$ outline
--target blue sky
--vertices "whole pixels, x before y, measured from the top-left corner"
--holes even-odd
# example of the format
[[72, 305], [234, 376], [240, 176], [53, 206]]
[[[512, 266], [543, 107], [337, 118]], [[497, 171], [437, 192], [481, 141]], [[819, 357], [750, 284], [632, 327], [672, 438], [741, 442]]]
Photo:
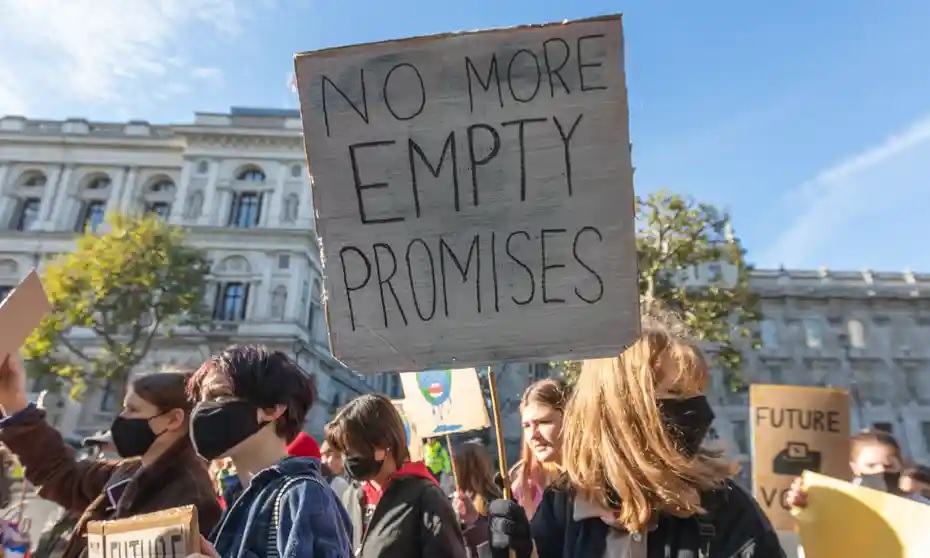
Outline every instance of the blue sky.
[[35, 118], [85, 117], [96, 120], [144, 119], [154, 122], [188, 123], [194, 111], [225, 111], [231, 106], [297, 107], [296, 99], [287, 86], [294, 52], [420, 34], [554, 21], [618, 12], [624, 12], [636, 187], [641, 193], [663, 187], [729, 208], [752, 261], [759, 266], [930, 271], [930, 127], [930, 1], [912, 0], [877, 3], [854, 0], [755, 2], [632, 1], [480, 0], [440, 3], [417, 0], [334, 2], [303, 0], [0, 0], [0, 114], [19, 113]]

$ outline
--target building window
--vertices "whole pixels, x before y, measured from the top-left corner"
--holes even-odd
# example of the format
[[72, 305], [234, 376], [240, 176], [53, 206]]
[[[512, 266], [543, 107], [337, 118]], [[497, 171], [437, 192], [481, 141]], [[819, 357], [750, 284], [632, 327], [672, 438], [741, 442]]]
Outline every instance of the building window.
[[28, 175], [22, 183], [22, 186], [29, 188], [38, 187], [44, 187], [47, 183], [47, 177], [43, 173], [39, 172], [33, 172]]
[[237, 178], [242, 181], [260, 182], [264, 182], [267, 176], [261, 170], [252, 168], [241, 171]]
[[732, 428], [733, 436], [736, 447], [740, 454], [748, 454], [750, 453], [747, 442], [748, 440], [746, 420], [732, 420]]
[[1, 286], [0, 287], [0, 301], [3, 301], [12, 291], [14, 287], [10, 286], [3, 285]]
[[221, 284], [218, 290], [217, 298], [214, 311], [214, 319], [221, 321], [241, 321], [245, 319], [249, 288], [247, 284], [237, 282]]
[[27, 231], [31, 230], [34, 223], [38, 221], [41, 205], [41, 199], [37, 198], [25, 198], [22, 202], [15, 220], [14, 226], [15, 230], [22, 231]]
[[809, 349], [820, 349], [823, 345], [821, 324], [817, 320], [809, 319], [804, 321], [804, 327], [806, 344]]
[[285, 270], [289, 268], [290, 260], [290, 255], [286, 254], [282, 254], [278, 256], [277, 268], [280, 269]]
[[251, 193], [236, 193], [234, 196], [228, 222], [229, 226], [240, 228], [252, 228], [258, 226], [261, 209], [261, 195], [253, 192]]
[[111, 413], [117, 411], [119, 407], [119, 402], [116, 401], [116, 391], [113, 383], [109, 380], [107, 380], [103, 387], [100, 404], [100, 412], [107, 413]]
[[780, 385], [784, 385], [786, 383], [785, 380], [784, 373], [781, 367], [777, 366], [770, 366], [769, 369], [770, 380], [772, 384]]
[[102, 201], [86, 201], [76, 226], [76, 232], [96, 232], [97, 228], [103, 223], [105, 215], [106, 202]]
[[111, 180], [106, 177], [100, 177], [102, 178], [97, 178], [90, 182], [87, 187], [88, 190], [104, 190], [108, 188], [111, 184]]
[[847, 330], [849, 346], [854, 349], [864, 349], [866, 345], [865, 331], [863, 323], [857, 319], [852, 319], [847, 322]]
[[170, 214], [171, 208], [171, 204], [167, 202], [150, 202], [146, 204], [145, 213], [153, 214], [163, 220], [167, 220]]
[[292, 166], [291, 171], [291, 176], [294, 178], [298, 178], [301, 176], [302, 170], [302, 166], [298, 164], [296, 164]]
[[203, 160], [198, 163], [197, 168], [197, 174], [202, 175], [206, 175], [209, 170], [209, 165], [208, 161]]
[[762, 343], [765, 348], [778, 348], [778, 328], [777, 323], [772, 320], [765, 319], [761, 322], [760, 329]]

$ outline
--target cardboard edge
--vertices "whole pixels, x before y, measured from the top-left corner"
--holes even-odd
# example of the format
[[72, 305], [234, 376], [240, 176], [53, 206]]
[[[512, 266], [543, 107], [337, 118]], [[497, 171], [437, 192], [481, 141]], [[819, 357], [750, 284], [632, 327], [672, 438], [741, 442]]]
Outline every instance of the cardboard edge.
[[499, 27], [475, 30], [467, 30], [421, 35], [403, 38], [392, 39], [326, 48], [312, 51], [296, 52], [294, 56], [296, 74], [296, 64], [299, 59], [310, 57], [328, 56], [339, 53], [348, 52], [361, 49], [400, 43], [438, 40], [472, 34], [499, 33], [526, 30], [541, 30], [555, 27], [581, 23], [593, 23], [615, 21], [622, 21], [622, 12], [585, 18], [538, 24], [525, 24], [506, 27]]

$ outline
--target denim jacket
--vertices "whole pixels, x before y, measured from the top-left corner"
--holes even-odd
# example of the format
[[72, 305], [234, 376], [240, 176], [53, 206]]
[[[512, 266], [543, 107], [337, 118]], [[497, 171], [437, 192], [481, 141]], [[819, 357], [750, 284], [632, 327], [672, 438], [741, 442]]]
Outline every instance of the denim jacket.
[[[282, 558], [351, 558], [351, 543], [352, 529], [348, 514], [320, 473], [319, 459], [290, 457], [258, 473], [234, 501], [230, 502], [210, 540], [221, 558], [275, 558], [276, 554]], [[273, 529], [275, 500], [281, 502], [276, 537], [270, 535], [269, 530]], [[285, 482], [294, 476], [315, 478], [291, 483], [284, 493], [279, 493]], [[272, 549], [269, 554], [270, 541], [277, 540], [277, 553]]]

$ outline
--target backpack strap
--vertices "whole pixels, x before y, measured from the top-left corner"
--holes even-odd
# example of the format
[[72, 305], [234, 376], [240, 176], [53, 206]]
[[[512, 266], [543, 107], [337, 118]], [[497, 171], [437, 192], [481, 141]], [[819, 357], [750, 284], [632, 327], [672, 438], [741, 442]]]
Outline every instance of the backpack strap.
[[278, 533], [280, 526], [280, 516], [284, 498], [291, 487], [302, 481], [309, 481], [316, 482], [322, 486], [325, 486], [318, 477], [310, 475], [301, 475], [287, 478], [275, 492], [275, 497], [273, 502], [272, 519], [267, 536], [266, 558], [280, 558], [278, 546]]
[[710, 553], [712, 545], [717, 535], [714, 523], [715, 518], [715, 514], [722, 499], [726, 497], [724, 492], [728, 488], [724, 488], [719, 490], [706, 491], [701, 493], [701, 506], [707, 513], [694, 516], [697, 523], [699, 540], [698, 553], [698, 558], [710, 558]]

